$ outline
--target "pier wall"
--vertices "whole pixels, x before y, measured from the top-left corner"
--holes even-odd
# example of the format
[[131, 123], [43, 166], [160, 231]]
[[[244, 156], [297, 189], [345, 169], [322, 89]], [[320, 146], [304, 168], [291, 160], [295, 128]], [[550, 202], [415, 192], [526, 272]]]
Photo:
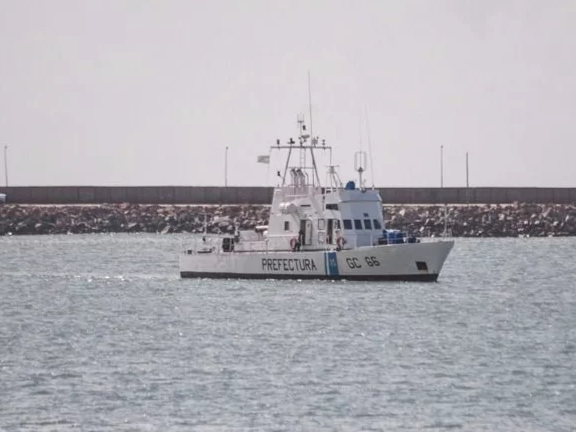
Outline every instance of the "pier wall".
[[[26, 186], [0, 187], [0, 193], [6, 193], [8, 203], [17, 204], [92, 204], [115, 203], [154, 204], [206, 204], [210, 205], [245, 204], [269, 204], [272, 198], [273, 188], [269, 187], [217, 187], [155, 186], [112, 187], [98, 186], [62, 186], [56, 187]], [[576, 203], [576, 188], [499, 187], [447, 188], [422, 188], [404, 187], [402, 188], [379, 188], [384, 204], [507, 204], [515, 202], [534, 203], [548, 203], [561, 204]]]

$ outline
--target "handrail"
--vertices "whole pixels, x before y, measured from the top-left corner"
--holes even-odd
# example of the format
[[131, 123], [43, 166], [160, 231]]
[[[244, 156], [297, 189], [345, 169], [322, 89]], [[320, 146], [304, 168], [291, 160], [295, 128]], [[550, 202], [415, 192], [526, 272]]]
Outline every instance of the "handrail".
[[[234, 242], [234, 246], [230, 253], [239, 251], [243, 252], [250, 251], [266, 251], [271, 250], [276, 251], [292, 249], [289, 242], [283, 243], [283, 240], [294, 239], [298, 239], [300, 235], [293, 233], [280, 233], [271, 235], [258, 239], [243, 239], [241, 237], [239, 242]], [[373, 230], [352, 230], [346, 231], [342, 230], [340, 235], [345, 239], [345, 243], [341, 245], [342, 250], [347, 250], [370, 246], [380, 245], [379, 239], [383, 237], [381, 233]], [[185, 253], [202, 253], [202, 248], [210, 249], [212, 253], [223, 253], [221, 239], [226, 238], [234, 238], [233, 234], [210, 234], [204, 235], [198, 234], [193, 237], [191, 248], [185, 249]], [[312, 236], [312, 243], [308, 244], [302, 245], [300, 250], [305, 250], [311, 247], [317, 250], [333, 250], [338, 248], [336, 241], [337, 235], [334, 239], [334, 243], [330, 243], [319, 241], [317, 237]], [[427, 242], [432, 241], [437, 241], [439, 237], [430, 237], [428, 232], [428, 236], [418, 237], [419, 241]], [[449, 229], [446, 236], [440, 237], [443, 239], [453, 238], [452, 229]], [[404, 236], [402, 243], [407, 243]]]

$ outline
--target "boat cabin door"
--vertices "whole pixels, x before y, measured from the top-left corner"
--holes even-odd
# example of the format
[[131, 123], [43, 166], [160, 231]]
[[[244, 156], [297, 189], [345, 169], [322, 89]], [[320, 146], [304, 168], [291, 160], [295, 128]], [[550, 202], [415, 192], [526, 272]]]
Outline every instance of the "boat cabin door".
[[302, 245], [310, 245], [312, 242], [312, 222], [311, 220], [307, 220], [305, 219], [300, 221], [300, 231], [299, 240]]
[[340, 227], [339, 220], [337, 219], [328, 219], [327, 224], [327, 242], [330, 244], [335, 244], [336, 240], [336, 231], [341, 228]]

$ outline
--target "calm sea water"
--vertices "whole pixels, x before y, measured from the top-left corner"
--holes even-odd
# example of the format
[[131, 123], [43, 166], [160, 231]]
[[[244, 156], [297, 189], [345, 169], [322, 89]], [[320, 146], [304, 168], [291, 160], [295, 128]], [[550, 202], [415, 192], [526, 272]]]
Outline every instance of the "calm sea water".
[[576, 239], [526, 239], [458, 240], [437, 283], [381, 283], [180, 280], [178, 276], [177, 253], [186, 243], [186, 235], [90, 235], [84, 236], [0, 237], [0, 431], [344, 431], [369, 430], [576, 431]]

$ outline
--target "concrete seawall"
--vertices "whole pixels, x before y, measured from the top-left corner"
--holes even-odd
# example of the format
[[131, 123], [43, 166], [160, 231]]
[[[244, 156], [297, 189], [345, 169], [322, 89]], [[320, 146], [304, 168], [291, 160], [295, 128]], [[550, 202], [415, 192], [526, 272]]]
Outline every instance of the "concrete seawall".
[[[175, 233], [179, 232], [198, 233], [203, 231], [206, 213], [208, 233], [232, 233], [236, 225], [241, 229], [252, 229], [257, 225], [267, 224], [270, 206], [256, 205], [198, 206], [146, 205], [125, 203], [94, 206], [70, 206], [0, 205], [0, 235], [51, 234], [68, 234], [122, 232]], [[502, 205], [448, 206], [448, 227], [453, 236], [460, 237], [576, 236], [576, 205], [554, 204], [515, 204]], [[410, 206], [385, 206], [384, 217], [388, 228], [396, 228], [421, 237], [442, 235], [444, 206]]]
[[[101, 204], [106, 203], [117, 204], [121, 203], [142, 204], [186, 204], [231, 205], [241, 204], [262, 205], [270, 204], [272, 198], [273, 188], [267, 187], [228, 187], [144, 186], [125, 187], [79, 186], [45, 187], [24, 186], [20, 187], [0, 187], [0, 193], [7, 194], [7, 202], [14, 204]], [[576, 188], [534, 188], [504, 187], [498, 188], [486, 187], [464, 188], [379, 188], [384, 204], [510, 204], [516, 202], [530, 203], [563, 204], [576, 203]]]

